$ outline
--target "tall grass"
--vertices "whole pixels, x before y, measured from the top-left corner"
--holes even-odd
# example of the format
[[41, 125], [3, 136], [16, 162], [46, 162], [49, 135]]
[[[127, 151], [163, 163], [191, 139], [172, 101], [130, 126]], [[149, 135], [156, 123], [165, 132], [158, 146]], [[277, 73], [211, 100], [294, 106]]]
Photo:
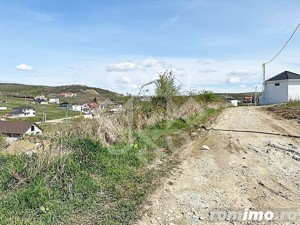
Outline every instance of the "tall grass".
[[[167, 112], [161, 108], [141, 107], [135, 106], [132, 111], [117, 116], [100, 115], [93, 120], [79, 120], [57, 131], [49, 138], [52, 144], [49, 150], [39, 154], [4, 155], [0, 153], [0, 224], [132, 224], [140, 215], [140, 208], [160, 177], [168, 173], [176, 164], [176, 160], [173, 156], [183, 144], [190, 140], [189, 133], [221, 110], [220, 109], [204, 108], [200, 110], [200, 106], [193, 106], [194, 102], [190, 102], [181, 107], [174, 107]], [[157, 161], [165, 162], [157, 165]]]
[[293, 107], [300, 107], [300, 101], [289, 101], [287, 104], [288, 106]]

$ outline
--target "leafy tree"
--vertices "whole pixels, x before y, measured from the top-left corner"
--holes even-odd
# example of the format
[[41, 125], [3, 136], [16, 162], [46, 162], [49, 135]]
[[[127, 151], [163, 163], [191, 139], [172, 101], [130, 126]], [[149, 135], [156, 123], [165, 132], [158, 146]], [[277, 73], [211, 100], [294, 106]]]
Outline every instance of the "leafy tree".
[[167, 71], [163, 72], [159, 72], [158, 74], [158, 78], [156, 80], [149, 82], [145, 84], [141, 87], [138, 95], [141, 95], [143, 88], [149, 85], [154, 84], [155, 84], [155, 91], [156, 97], [170, 99], [171, 97], [176, 95], [179, 94], [180, 86], [176, 86], [175, 81], [175, 76], [174, 76], [172, 71], [165, 70]]
[[163, 97], [167, 99], [169, 99], [173, 96], [177, 95], [179, 93], [180, 87], [175, 85], [175, 76], [174, 76], [172, 71], [165, 70], [167, 71], [159, 73], [158, 74], [158, 79], [155, 80], [154, 83], [156, 87], [155, 89], [155, 93], [157, 97]]

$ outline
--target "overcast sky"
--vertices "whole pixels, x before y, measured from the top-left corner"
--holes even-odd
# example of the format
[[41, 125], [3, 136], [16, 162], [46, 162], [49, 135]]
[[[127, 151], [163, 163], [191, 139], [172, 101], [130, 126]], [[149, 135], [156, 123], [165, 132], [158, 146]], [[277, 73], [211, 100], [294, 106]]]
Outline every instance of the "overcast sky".
[[[300, 0], [294, 0], [138, 0], [59, 0], [2, 0], [0, 7], [0, 82], [53, 85], [81, 84], [108, 89], [121, 93], [137, 93], [140, 86], [154, 79], [159, 71], [173, 70], [184, 91], [205, 89], [217, 92], [239, 92], [254, 91], [254, 87], [260, 81], [262, 63], [270, 60], [280, 49], [300, 22]], [[267, 78], [286, 70], [300, 73], [300, 29], [280, 56], [266, 68]]]

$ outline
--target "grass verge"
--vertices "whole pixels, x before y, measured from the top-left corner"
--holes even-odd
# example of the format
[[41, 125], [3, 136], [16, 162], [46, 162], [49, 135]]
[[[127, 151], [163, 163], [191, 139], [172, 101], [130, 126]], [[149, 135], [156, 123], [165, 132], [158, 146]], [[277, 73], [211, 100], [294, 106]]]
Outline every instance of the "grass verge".
[[[187, 119], [181, 119], [170, 121], [163, 121], [154, 126], [147, 127], [140, 131], [133, 132], [133, 141], [116, 144], [106, 148], [98, 141], [90, 137], [63, 136], [58, 140], [52, 151], [37, 155], [5, 155], [0, 153], [0, 224], [132, 224], [141, 214], [140, 208], [147, 196], [155, 187], [159, 179], [167, 174], [177, 163], [176, 159], [172, 157], [182, 145], [186, 143], [190, 132], [222, 110], [206, 108], [200, 115], [196, 115]], [[157, 160], [164, 162], [154, 167]]]

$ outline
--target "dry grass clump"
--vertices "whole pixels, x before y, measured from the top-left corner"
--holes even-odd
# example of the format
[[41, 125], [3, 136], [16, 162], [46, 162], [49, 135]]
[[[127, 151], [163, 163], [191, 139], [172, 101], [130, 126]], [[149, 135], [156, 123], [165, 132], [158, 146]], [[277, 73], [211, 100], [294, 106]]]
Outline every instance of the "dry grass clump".
[[96, 140], [99, 141], [105, 145], [109, 145], [125, 140], [125, 130], [128, 125], [126, 115], [122, 113], [123, 114], [113, 114], [113, 115], [105, 113], [99, 113], [92, 119], [83, 119], [75, 122], [69, 127], [67, 129], [70, 136], [85, 137], [91, 137]]
[[191, 97], [184, 101], [177, 103], [171, 101], [167, 103], [159, 99], [158, 102], [153, 101], [145, 103], [133, 100], [131, 100], [125, 106], [123, 111], [116, 114], [112, 114], [105, 112], [98, 112], [93, 119], [82, 119], [75, 122], [64, 128], [64, 134], [69, 134], [70, 136], [85, 137], [91, 137], [94, 139], [99, 141], [105, 145], [110, 145], [122, 142], [130, 139], [130, 133], [134, 130], [139, 131], [146, 127], [150, 127], [160, 123], [163, 121], [169, 121], [176, 120], [180, 118], [187, 119], [192, 116], [200, 114], [204, 112], [208, 105], [203, 103], [202, 101], [197, 101]]

